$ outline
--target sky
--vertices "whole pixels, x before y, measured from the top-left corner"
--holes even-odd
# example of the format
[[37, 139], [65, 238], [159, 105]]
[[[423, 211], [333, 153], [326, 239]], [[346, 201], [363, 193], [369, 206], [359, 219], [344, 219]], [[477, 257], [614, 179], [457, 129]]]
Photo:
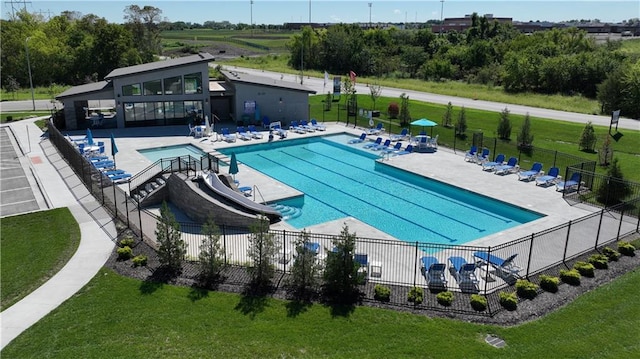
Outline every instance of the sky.
[[282, 24], [288, 22], [344, 23], [363, 22], [423, 22], [442, 18], [461, 17], [475, 12], [480, 15], [491, 14], [495, 17], [509, 17], [516, 21], [546, 21], [557, 22], [578, 19], [597, 19], [602, 22], [617, 23], [634, 18], [640, 18], [640, 0], [570, 0], [560, 1], [538, 0], [467, 1], [459, 0], [396, 1], [364, 0], [292, 0], [284, 1], [262, 0], [193, 0], [189, 1], [161, 0], [143, 2], [114, 0], [104, 1], [1, 0], [2, 19], [10, 19], [13, 11], [25, 8], [30, 12], [42, 14], [45, 18], [59, 15], [62, 11], [76, 11], [84, 15], [93, 14], [103, 18], [112, 23], [123, 23], [124, 8], [133, 4], [142, 7], [148, 5], [161, 9], [163, 19], [172, 22], [181, 21], [201, 24], [207, 21], [238, 23], [271, 24]]

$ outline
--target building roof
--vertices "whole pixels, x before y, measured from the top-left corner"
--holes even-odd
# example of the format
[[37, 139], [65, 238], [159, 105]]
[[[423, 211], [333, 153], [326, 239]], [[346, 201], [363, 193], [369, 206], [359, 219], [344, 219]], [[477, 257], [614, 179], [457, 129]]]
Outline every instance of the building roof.
[[105, 78], [107, 80], [114, 78], [138, 74], [146, 72], [155, 71], [159, 70], [204, 62], [209, 62], [214, 61], [214, 57], [209, 53], [204, 52], [194, 55], [183, 57], [164, 60], [126, 67], [116, 69], [109, 73]]
[[295, 82], [284, 81], [250, 74], [236, 71], [221, 70], [220, 72], [224, 75], [227, 80], [231, 82], [245, 83], [270, 87], [305, 92], [313, 94], [317, 93], [316, 91]]
[[98, 82], [81, 85], [75, 86], [68, 89], [62, 93], [56, 96], [56, 99], [60, 99], [74, 96], [82, 94], [86, 94], [108, 90], [112, 92], [113, 84], [107, 81], [102, 81]]

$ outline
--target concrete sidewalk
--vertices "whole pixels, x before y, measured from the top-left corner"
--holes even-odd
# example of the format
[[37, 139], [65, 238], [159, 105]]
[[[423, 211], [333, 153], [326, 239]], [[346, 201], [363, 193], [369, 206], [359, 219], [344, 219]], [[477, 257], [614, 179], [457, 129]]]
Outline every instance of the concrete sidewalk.
[[38, 321], [69, 298], [90, 281], [104, 264], [114, 249], [117, 232], [112, 218], [95, 199], [49, 141], [35, 124], [36, 118], [9, 124], [19, 146], [16, 151], [27, 173], [33, 173], [33, 191], [41, 193], [48, 205], [40, 210], [51, 208], [68, 207], [79, 225], [81, 232], [81, 240], [77, 251], [65, 266], [47, 282], [17, 303], [0, 313], [1, 336], [0, 343], [2, 349], [25, 330]]

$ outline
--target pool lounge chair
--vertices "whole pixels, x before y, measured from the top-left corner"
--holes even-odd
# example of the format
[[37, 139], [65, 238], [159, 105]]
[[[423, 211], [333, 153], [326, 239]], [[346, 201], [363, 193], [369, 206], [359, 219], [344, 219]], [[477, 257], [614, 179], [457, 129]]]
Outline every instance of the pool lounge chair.
[[374, 142], [368, 143], [363, 146], [363, 148], [367, 149], [372, 148], [381, 144], [382, 140], [382, 137], [378, 137]]
[[530, 181], [536, 178], [541, 173], [543, 166], [540, 162], [535, 162], [532, 166], [530, 170], [518, 172], [518, 180], [523, 181]]
[[498, 154], [494, 160], [490, 162], [486, 162], [482, 164], [482, 170], [487, 171], [492, 171], [498, 166], [503, 164], [505, 159], [505, 155], [503, 154]]
[[558, 181], [559, 170], [560, 169], [556, 167], [552, 167], [547, 174], [536, 178], [535, 181], [537, 186], [549, 186], [557, 181]]
[[108, 175], [108, 178], [115, 183], [118, 183], [127, 182], [130, 177], [132, 177], [133, 176], [129, 173], [122, 173], [120, 174]]
[[236, 141], [236, 137], [235, 134], [230, 134], [229, 129], [227, 128], [222, 128], [221, 131], [221, 135], [224, 141], [229, 142], [234, 142]]
[[393, 135], [390, 136], [391, 140], [394, 141], [398, 141], [406, 139], [410, 138], [409, 137], [408, 129], [407, 128], [403, 128], [401, 132], [401, 133]]
[[310, 132], [315, 132], [315, 128], [313, 126], [309, 125], [307, 121], [305, 120], [301, 120], [300, 123], [300, 127], [304, 129], [305, 131]]
[[523, 269], [514, 263], [514, 259], [518, 254], [514, 254], [504, 259], [485, 251], [478, 251], [474, 253], [474, 257], [481, 263], [490, 265], [496, 269], [496, 274], [503, 278], [510, 278], [519, 277], [519, 272]]
[[404, 150], [398, 151], [394, 154], [399, 155], [404, 155], [409, 154], [413, 152], [413, 145], [409, 144]]
[[400, 151], [402, 146], [402, 142], [397, 142], [394, 146], [390, 148], [382, 149], [382, 154], [386, 154], [395, 152]]
[[368, 135], [377, 135], [384, 131], [383, 125], [382, 123], [378, 123], [377, 127], [373, 128], [368, 130]]
[[356, 139], [352, 139], [348, 141], [348, 144], [352, 144], [361, 143], [365, 141], [366, 139], [367, 134], [363, 132], [360, 136], [360, 137]]
[[579, 172], [574, 172], [570, 178], [569, 180], [556, 183], [556, 191], [563, 192], [567, 192], [576, 190], [579, 186], [581, 178], [581, 176]]
[[420, 259], [421, 267], [421, 271], [425, 278], [429, 287], [446, 288], [447, 282], [445, 275], [445, 270], [446, 266], [444, 263], [440, 263], [436, 257], [430, 256], [425, 256]]
[[246, 130], [244, 126], [240, 126], [237, 128], [238, 136], [239, 138], [246, 141], [249, 140], [251, 140], [252, 137], [251, 136]]
[[465, 154], [464, 160], [468, 162], [476, 162], [477, 158], [477, 146], [471, 146], [470, 150]]
[[476, 263], [469, 263], [462, 257], [457, 256], [453, 256], [448, 258], [455, 277], [461, 289], [478, 289], [474, 286], [479, 282], [475, 274], [476, 267]]
[[485, 162], [489, 161], [490, 150], [488, 148], [484, 148], [482, 151], [482, 153], [478, 154], [476, 161], [476, 163], [481, 164], [485, 163]]
[[312, 118], [311, 121], [311, 126], [313, 126], [316, 130], [320, 131], [324, 131], [326, 130], [326, 126], [319, 124], [315, 118]]
[[503, 165], [499, 165], [495, 167], [494, 172], [494, 174], [498, 174], [503, 175], [512, 173], [517, 171], [518, 169], [517, 165], [518, 161], [519, 160], [515, 157], [510, 157], [507, 163]]
[[363, 275], [363, 276], [365, 280], [369, 273], [369, 264], [368, 255], [363, 253], [355, 253], [354, 256], [354, 262], [358, 264], [359, 265], [358, 272], [358, 273]]
[[274, 125], [273, 125], [271, 129], [275, 131], [280, 137], [281, 138], [286, 138], [287, 136], [287, 130], [284, 129], [278, 124]]
[[391, 143], [391, 141], [390, 139], [386, 139], [384, 143], [373, 147], [371, 149], [375, 151], [380, 151], [388, 149]]
[[248, 127], [248, 131], [252, 138], [259, 139], [263, 138], [263, 134], [257, 131], [254, 125], [249, 125]]
[[306, 130], [299, 125], [297, 121], [292, 121], [290, 124], [289, 130], [290, 130], [297, 133], [304, 134], [307, 132]]

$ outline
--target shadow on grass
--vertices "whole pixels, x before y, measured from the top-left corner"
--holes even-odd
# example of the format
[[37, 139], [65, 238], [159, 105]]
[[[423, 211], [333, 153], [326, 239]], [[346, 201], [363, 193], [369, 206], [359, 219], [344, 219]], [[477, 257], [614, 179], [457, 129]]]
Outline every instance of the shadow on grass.
[[258, 314], [264, 311], [268, 304], [268, 299], [267, 294], [273, 292], [273, 287], [269, 285], [252, 282], [245, 287], [240, 301], [234, 309], [239, 311], [243, 314], [249, 316], [253, 319]]
[[139, 287], [141, 294], [148, 295], [153, 293], [159, 289], [163, 288], [164, 283], [168, 283], [172, 279], [180, 274], [176, 272], [163, 267], [157, 269], [141, 283]]
[[191, 286], [188, 296], [192, 303], [205, 298], [209, 297], [209, 290], [205, 288], [194, 285], [195, 286]]
[[313, 304], [311, 301], [305, 300], [300, 300], [296, 299], [289, 302], [285, 305], [287, 309], [287, 316], [290, 317], [296, 317], [302, 313], [306, 312]]

